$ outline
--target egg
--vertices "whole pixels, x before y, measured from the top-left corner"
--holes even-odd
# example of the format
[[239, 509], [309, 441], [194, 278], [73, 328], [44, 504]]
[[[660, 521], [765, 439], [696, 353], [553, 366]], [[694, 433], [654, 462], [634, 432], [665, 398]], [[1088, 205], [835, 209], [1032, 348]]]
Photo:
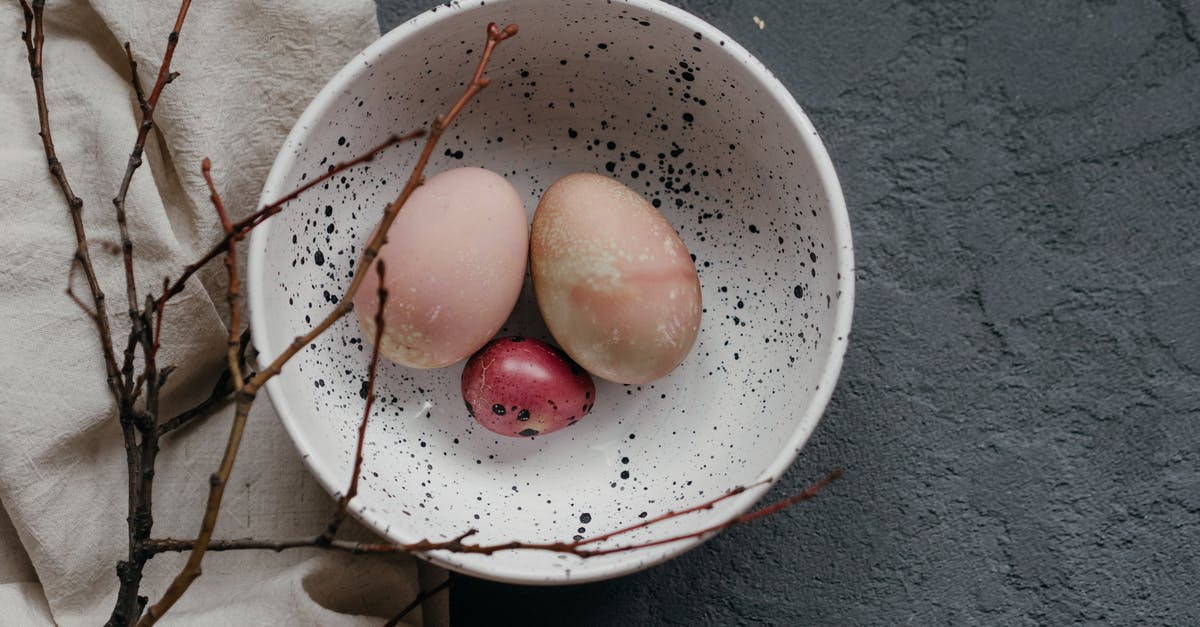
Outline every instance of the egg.
[[[388, 301], [384, 310], [384, 329], [380, 353], [398, 364], [419, 368], [443, 367], [468, 357], [496, 334], [516, 304], [524, 281], [528, 246], [528, 226], [524, 207], [518, 192], [499, 175], [481, 168], [459, 168], [438, 173], [414, 191], [391, 226], [378, 258], [384, 262]], [[354, 298], [354, 305], [366, 338], [375, 337], [374, 318], [379, 305], [377, 272], [371, 267]]]
[[524, 437], [548, 434], [574, 424], [589, 413], [595, 403], [595, 386], [590, 376], [561, 351], [546, 343], [532, 338], [504, 337], [492, 341], [468, 360], [461, 377], [461, 389], [468, 413], [487, 429], [505, 436]]
[[699, 330], [701, 315], [701, 290], [698, 275], [688, 250], [671, 225], [644, 197], [613, 179], [591, 173], [575, 173], [559, 179], [546, 190], [535, 212], [531, 234], [530, 268], [538, 306], [550, 332], [565, 352], [592, 374], [617, 383], [638, 384], [662, 377], [677, 367], [691, 350]]

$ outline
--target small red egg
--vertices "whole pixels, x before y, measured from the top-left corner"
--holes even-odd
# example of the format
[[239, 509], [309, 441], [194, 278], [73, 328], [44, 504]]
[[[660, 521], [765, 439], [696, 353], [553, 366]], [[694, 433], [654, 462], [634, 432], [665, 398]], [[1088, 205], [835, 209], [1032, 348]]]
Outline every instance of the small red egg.
[[572, 361], [564, 352], [542, 341], [515, 336], [494, 339], [468, 359], [462, 375], [462, 394], [469, 414], [490, 431], [510, 437], [523, 437], [547, 434], [571, 425], [588, 414], [594, 405], [595, 386], [589, 374]]

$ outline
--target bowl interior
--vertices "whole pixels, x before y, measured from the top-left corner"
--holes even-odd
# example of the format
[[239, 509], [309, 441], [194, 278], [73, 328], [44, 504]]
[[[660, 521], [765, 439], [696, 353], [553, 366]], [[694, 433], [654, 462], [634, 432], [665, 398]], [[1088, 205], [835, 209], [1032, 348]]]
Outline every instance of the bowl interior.
[[[818, 138], [784, 89], [741, 48], [696, 18], [657, 2], [545, 1], [442, 6], [397, 29], [354, 60], [322, 91], [292, 132], [270, 176], [263, 199], [269, 201], [393, 134], [422, 127], [457, 98], [478, 61], [487, 22], [519, 23], [520, 35], [501, 44], [487, 73], [493, 80], [447, 133], [426, 172], [472, 164], [503, 174], [521, 193], [531, 216], [542, 191], [558, 177], [576, 171], [607, 173], [646, 195], [674, 225], [696, 259], [705, 306], [700, 337], [684, 364], [664, 379], [640, 387], [599, 382], [594, 412], [571, 428], [545, 436], [514, 440], [494, 435], [468, 417], [458, 390], [462, 364], [428, 371], [381, 363], [376, 409], [369, 426], [360, 492], [352, 504], [358, 517], [392, 540], [443, 539], [476, 527], [478, 542], [570, 540], [607, 531], [699, 502], [782, 473], [817, 422], [837, 375], [848, 329], [852, 283], [849, 232], [837, 182]], [[332, 308], [351, 278], [362, 243], [407, 177], [420, 148], [411, 144], [394, 149], [295, 200], [253, 236], [249, 296], [258, 350], [268, 360]], [[272, 401], [314, 474], [333, 493], [348, 485], [370, 351], [352, 314], [300, 355], [269, 385]], [[544, 552], [505, 552], [489, 556], [432, 554], [434, 561], [480, 576], [517, 582], [583, 581], [626, 573], [673, 556], [696, 542], [685, 542], [587, 560]], [[628, 535], [623, 544], [687, 532], [730, 517], [761, 496], [764, 486], [704, 511]], [[503, 332], [549, 340], [528, 285]]]

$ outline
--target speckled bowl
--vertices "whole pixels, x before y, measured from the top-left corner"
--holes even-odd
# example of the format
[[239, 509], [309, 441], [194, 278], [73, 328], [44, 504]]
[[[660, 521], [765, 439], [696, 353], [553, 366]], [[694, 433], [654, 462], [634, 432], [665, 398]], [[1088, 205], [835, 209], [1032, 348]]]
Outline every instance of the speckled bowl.
[[[624, 386], [599, 381], [593, 414], [568, 429], [544, 436], [511, 440], [488, 432], [468, 416], [458, 391], [462, 364], [431, 371], [382, 364], [377, 409], [370, 422], [360, 491], [351, 508], [359, 519], [393, 542], [448, 538], [475, 527], [477, 542], [554, 541], [602, 533], [666, 511], [679, 509], [783, 473], [817, 424], [837, 379], [851, 326], [853, 263], [849, 224], [835, 171], [812, 125], [782, 85], [745, 50], [701, 19], [651, 0], [490, 0], [436, 7], [386, 35], [349, 63], [320, 92], [287, 138], [267, 181], [262, 200], [271, 201], [339, 161], [354, 156], [393, 133], [422, 127], [456, 98], [478, 59], [487, 22], [520, 24], [520, 35], [501, 46], [488, 73], [494, 80], [447, 134], [429, 166], [429, 173], [470, 164], [502, 173], [522, 194], [530, 215], [548, 184], [574, 170], [607, 173], [646, 195], [674, 225], [693, 254], [701, 279], [705, 309], [699, 340], [681, 368], [650, 385]], [[254, 232], [250, 245], [249, 304], [260, 361], [273, 357], [331, 308], [348, 283], [365, 238], [410, 171], [419, 149], [405, 145], [305, 195]], [[291, 362], [267, 387], [278, 413], [313, 474], [332, 494], [346, 490], [370, 352], [352, 315]], [[569, 583], [615, 577], [664, 561], [699, 544], [693, 540], [589, 559], [535, 551], [508, 551], [489, 556], [431, 552], [430, 561], [476, 576], [518, 583]], [[742, 513], [764, 494], [765, 484], [704, 511], [641, 530], [606, 545], [644, 542], [704, 528]], [[549, 340], [528, 286], [503, 332]]]

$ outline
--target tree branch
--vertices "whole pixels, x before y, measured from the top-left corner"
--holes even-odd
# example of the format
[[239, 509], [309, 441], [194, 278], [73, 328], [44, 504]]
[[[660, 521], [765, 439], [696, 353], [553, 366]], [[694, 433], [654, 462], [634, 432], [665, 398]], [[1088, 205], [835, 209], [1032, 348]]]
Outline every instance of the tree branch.
[[127, 59], [130, 66], [131, 81], [139, 107], [140, 111], [145, 115], [148, 105], [138, 72], [138, 66], [133, 56], [130, 43], [125, 41], [124, 48], [127, 54]]
[[179, 277], [172, 283], [162, 299], [162, 303], [182, 292], [187, 282], [195, 273], [227, 250], [234, 235], [241, 237], [270, 217], [280, 212], [286, 204], [308, 190], [357, 165], [373, 161], [384, 150], [396, 144], [426, 136], [426, 131], [422, 129], [403, 135], [394, 135], [361, 155], [350, 160], [338, 163], [319, 176], [272, 203], [266, 205], [233, 225], [233, 234], [228, 233], [197, 261], [184, 267]]
[[376, 265], [379, 282], [377, 292], [379, 306], [374, 316], [375, 326], [375, 333], [368, 372], [367, 388], [368, 392], [357, 436], [356, 451], [349, 486], [346, 492], [338, 501], [337, 508], [330, 523], [318, 539], [318, 543], [328, 543], [332, 541], [347, 515], [350, 501], [357, 495], [359, 478], [363, 461], [363, 452], [367, 426], [372, 407], [376, 399], [376, 376], [381, 344], [385, 326], [384, 311], [388, 298], [388, 292], [385, 286], [385, 265], [381, 259]]
[[[249, 411], [258, 390], [271, 378], [280, 372], [285, 363], [351, 309], [354, 295], [366, 275], [364, 271], [356, 272], [344, 296], [332, 312], [305, 336], [298, 338], [266, 368], [256, 374], [238, 388], [235, 415], [226, 449], [218, 471], [211, 476], [209, 496], [195, 545], [187, 561], [158, 602], [148, 608], [138, 624], [142, 626], [152, 625], [165, 614], [200, 575], [200, 565], [212, 539], [225, 488], [239, 449]], [[490, 23], [487, 28], [487, 42], [472, 80], [461, 97], [446, 115], [435, 118], [424, 148], [404, 188], [397, 199], [388, 206], [377, 230], [366, 247], [359, 269], [370, 267], [386, 238], [386, 232], [411, 194], [423, 182], [424, 170], [436, 144], [447, 127], [466, 105], [469, 100], [489, 83], [483, 72], [497, 45], [518, 32], [515, 24], [501, 29]]]
[[[490, 555], [501, 551], [518, 550], [533, 550], [569, 554], [585, 558], [643, 549], [709, 535], [736, 525], [745, 524], [811, 499], [830, 483], [842, 476], [842, 470], [834, 470], [798, 494], [726, 521], [684, 534], [609, 548], [589, 549], [589, 545], [626, 535], [636, 530], [699, 511], [711, 509], [715, 504], [744, 492], [748, 487], [738, 487], [696, 506], [676, 511], [671, 511], [641, 523], [576, 541], [535, 543], [519, 541], [490, 544], [468, 544], [463, 541], [475, 535], [477, 530], [471, 529], [449, 540], [435, 541], [425, 539], [410, 543], [374, 543], [337, 540], [323, 541], [324, 533], [320, 536], [276, 541], [251, 539], [211, 540], [206, 549], [211, 551], [268, 550], [275, 552], [298, 548], [319, 548], [355, 554], [378, 554], [424, 552], [442, 550], [454, 553]], [[148, 551], [154, 553], [187, 551], [196, 549], [196, 540], [150, 539], [145, 545]], [[749, 487], [761, 485], [770, 480], [765, 480]]]
[[[153, 125], [153, 114], [163, 89], [171, 79], [170, 66], [191, 1], [181, 0], [174, 27], [170, 33], [157, 78], [149, 95], [145, 95], [129, 43], [125, 45], [131, 73], [130, 81], [138, 100], [141, 116], [136, 139], [117, 193], [112, 201], [120, 234], [130, 329], [121, 372], [124, 376], [124, 391], [117, 394], [119, 414], [129, 470], [128, 519], [128, 557], [116, 565], [120, 584], [115, 605], [108, 621], [108, 625], [128, 625], [140, 616], [147, 599], [138, 595], [146, 559], [143, 543], [149, 538], [153, 525], [152, 507], [156, 457], [159, 449], [157, 421], [162, 384], [157, 364], [163, 308], [149, 295], [144, 307], [139, 306], [133, 256], [133, 244], [128, 232], [126, 198], [134, 174], [141, 164], [145, 144]], [[139, 345], [143, 355], [143, 372], [135, 377], [134, 358]], [[146, 392], [143, 411], [136, 410], [134, 406], [144, 380]]]
[[[440, 137], [466, 105], [477, 93], [489, 84], [490, 80], [483, 76], [483, 72], [496, 46], [502, 41], [516, 34], [518, 29], [514, 23], [501, 30], [494, 24], [489, 24], [487, 42], [480, 62], [471, 81], [462, 95], [447, 114], [435, 117], [424, 148], [405, 186], [397, 199], [387, 207], [379, 226], [365, 248], [359, 268], [369, 267], [375, 260], [386, 238], [386, 233], [407, 200], [424, 179], [424, 170]], [[295, 338], [292, 343], [251, 381], [250, 385], [256, 389], [280, 372], [284, 364], [323, 333], [353, 308], [353, 298], [365, 277], [366, 272], [356, 272], [342, 299], [328, 315], [306, 334]]]
[[49, 171], [55, 180], [67, 203], [76, 239], [74, 259], [82, 269], [87, 280], [94, 307], [92, 318], [99, 332], [108, 385], [115, 398], [121, 398], [120, 380], [107, 313], [106, 297], [100, 285], [91, 259], [86, 231], [82, 217], [83, 201], [74, 193], [61, 163], [57, 156], [52, 134], [44, 86], [43, 60], [44, 40], [44, 27], [43, 22], [44, 0], [34, 0], [31, 6], [26, 0], [20, 0], [24, 18], [25, 29], [22, 33], [22, 39], [26, 45], [31, 76], [34, 86], [41, 137]]
[[385, 622], [384, 627], [395, 627], [411, 612], [422, 605], [425, 601], [451, 586], [453, 581], [448, 575], [447, 578], [439, 585], [429, 590], [423, 590], [419, 592], [415, 599], [386, 623]]
[[209, 415], [218, 408], [230, 401], [230, 396], [234, 391], [230, 370], [224, 369], [220, 375], [209, 396], [195, 406], [158, 425], [158, 436], [161, 437], [172, 432], [198, 418]]
[[[228, 284], [226, 292], [230, 315], [229, 329], [227, 339], [227, 367], [231, 374], [231, 379], [236, 389], [240, 390], [244, 384], [240, 360], [240, 343], [239, 339], [240, 317], [240, 284], [237, 259], [236, 244], [241, 238], [233, 231], [233, 226], [212, 178], [211, 169], [211, 160], [206, 157], [202, 161], [202, 173], [210, 192], [210, 198], [217, 212], [228, 242], [228, 249], [225, 256]], [[163, 306], [169, 289], [164, 280]]]
[[[131, 71], [131, 81], [141, 109], [141, 118], [135, 143], [128, 160], [125, 172], [116, 195], [112, 200], [114, 206], [121, 239], [121, 246], [126, 282], [126, 290], [132, 333], [141, 336], [144, 318], [140, 314], [132, 252], [133, 246], [128, 230], [126, 207], [126, 198], [134, 174], [141, 165], [146, 141], [154, 125], [153, 117], [159, 98], [171, 75], [170, 67], [183, 25], [189, 9], [191, 0], [182, 0], [174, 27], [169, 36], [157, 78], [148, 97], [144, 94], [129, 44], [125, 44]], [[124, 368], [127, 392], [132, 389], [131, 371], [134, 352], [126, 350]]]

